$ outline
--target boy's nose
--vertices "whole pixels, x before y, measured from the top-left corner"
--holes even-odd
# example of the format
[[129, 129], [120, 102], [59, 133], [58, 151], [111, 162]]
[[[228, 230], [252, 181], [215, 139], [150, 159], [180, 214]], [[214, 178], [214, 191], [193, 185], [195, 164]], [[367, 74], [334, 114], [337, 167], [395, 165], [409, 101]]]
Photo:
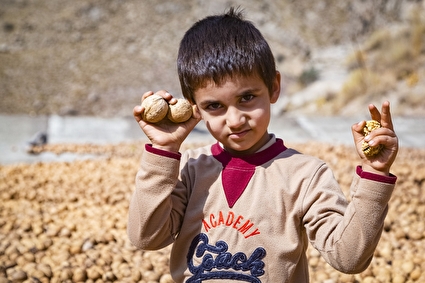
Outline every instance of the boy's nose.
[[242, 111], [241, 111], [234, 107], [229, 107], [226, 114], [226, 123], [229, 128], [237, 128], [241, 126], [245, 123], [245, 117]]

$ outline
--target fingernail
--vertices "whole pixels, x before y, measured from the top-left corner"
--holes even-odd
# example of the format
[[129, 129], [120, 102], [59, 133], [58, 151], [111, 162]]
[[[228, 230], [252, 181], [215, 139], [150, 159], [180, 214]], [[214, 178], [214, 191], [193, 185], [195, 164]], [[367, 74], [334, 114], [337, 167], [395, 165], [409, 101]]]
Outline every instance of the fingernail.
[[368, 142], [369, 146], [374, 146], [375, 142], [372, 140]]

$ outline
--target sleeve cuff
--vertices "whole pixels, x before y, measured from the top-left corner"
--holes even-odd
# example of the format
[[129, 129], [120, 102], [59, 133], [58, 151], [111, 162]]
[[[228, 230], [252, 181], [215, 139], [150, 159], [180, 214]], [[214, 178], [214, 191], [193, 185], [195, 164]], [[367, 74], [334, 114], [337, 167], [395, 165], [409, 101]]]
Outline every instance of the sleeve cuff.
[[397, 179], [397, 178], [395, 175], [391, 174], [388, 176], [381, 175], [369, 172], [363, 171], [361, 166], [357, 166], [356, 171], [357, 174], [362, 178], [363, 178], [374, 181], [379, 182], [390, 184], [395, 184]]
[[153, 144], [146, 144], [145, 146], [145, 150], [151, 153], [165, 157], [172, 158], [178, 160], [182, 159], [181, 158], [181, 154], [163, 150], [161, 149], [155, 148], [151, 145]]

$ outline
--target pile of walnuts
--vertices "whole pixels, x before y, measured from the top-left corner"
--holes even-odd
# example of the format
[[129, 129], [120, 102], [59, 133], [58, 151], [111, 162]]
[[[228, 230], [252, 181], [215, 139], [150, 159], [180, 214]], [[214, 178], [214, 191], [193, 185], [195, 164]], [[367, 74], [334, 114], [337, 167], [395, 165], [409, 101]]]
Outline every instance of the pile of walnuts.
[[[149, 252], [138, 250], [130, 244], [126, 232], [129, 200], [134, 188], [134, 180], [143, 149], [143, 142], [119, 146], [93, 146], [93, 150], [100, 158], [70, 162], [23, 164], [0, 166], [0, 282], [137, 282], [148, 283], [157, 282], [166, 283], [173, 282], [169, 273], [169, 247], [162, 250]], [[372, 262], [367, 270], [358, 275], [348, 275], [335, 271], [320, 257], [319, 253], [310, 247], [307, 252], [309, 261], [311, 282], [365, 282], [369, 283], [388, 282], [425, 282], [425, 195], [423, 191], [425, 180], [425, 150], [401, 148], [392, 171], [398, 178], [397, 185], [390, 203], [388, 215], [385, 221], [383, 234]], [[311, 143], [287, 145], [325, 160], [332, 169], [345, 194], [349, 197], [349, 188], [358, 160], [357, 153], [351, 147]], [[77, 152], [90, 152], [90, 145], [59, 146], [50, 145], [50, 150], [59, 154], [67, 149]], [[192, 144], [184, 144], [182, 149], [195, 146]]]

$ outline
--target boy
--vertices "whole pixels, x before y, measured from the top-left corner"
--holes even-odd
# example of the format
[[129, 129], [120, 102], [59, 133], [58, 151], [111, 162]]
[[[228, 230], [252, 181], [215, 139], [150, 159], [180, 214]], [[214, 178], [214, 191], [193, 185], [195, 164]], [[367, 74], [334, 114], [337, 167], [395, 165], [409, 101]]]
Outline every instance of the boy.
[[[351, 188], [352, 201], [348, 203], [328, 167], [321, 161], [286, 147], [282, 140], [267, 131], [270, 118], [270, 105], [278, 100], [280, 89], [280, 74], [276, 70], [273, 56], [268, 45], [260, 33], [250, 22], [243, 20], [240, 12], [230, 9], [226, 14], [208, 17], [194, 24], [187, 32], [181, 42], [178, 57], [178, 71], [183, 94], [193, 105], [194, 113], [190, 120], [182, 124], [174, 124], [168, 121], [150, 124], [142, 120], [143, 107], [134, 107], [134, 116], [152, 144], [146, 145], [129, 210], [128, 234], [132, 243], [142, 249], [160, 249], [174, 242], [170, 262], [171, 273], [175, 282], [308, 282], [309, 278], [305, 251], [309, 241], [334, 268], [347, 273], [359, 273], [369, 265], [380, 236], [396, 177], [388, 173], [398, 151], [398, 141], [393, 129], [388, 102], [383, 103], [381, 114], [373, 104], [369, 106], [372, 119], [380, 121], [383, 127], [372, 132], [367, 140], [372, 147], [380, 144], [385, 148], [375, 157], [367, 159], [361, 150], [365, 120], [352, 126], [354, 140], [362, 162], [356, 171]], [[218, 143], [179, 154], [180, 145], [201, 118]], [[165, 91], [158, 91], [169, 103], [175, 103], [175, 98]], [[142, 99], [154, 93], [146, 92]]]

